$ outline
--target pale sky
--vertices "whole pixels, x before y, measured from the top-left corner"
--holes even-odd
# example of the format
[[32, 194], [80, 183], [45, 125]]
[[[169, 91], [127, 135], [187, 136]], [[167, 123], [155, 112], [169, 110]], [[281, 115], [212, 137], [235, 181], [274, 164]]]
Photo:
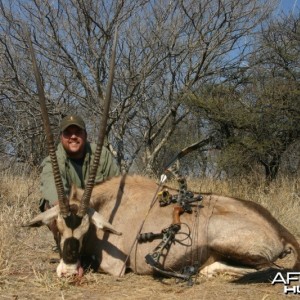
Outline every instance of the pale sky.
[[300, 0], [280, 0], [281, 3], [280, 4], [281, 9], [285, 11], [283, 12], [296, 12], [300, 10]]

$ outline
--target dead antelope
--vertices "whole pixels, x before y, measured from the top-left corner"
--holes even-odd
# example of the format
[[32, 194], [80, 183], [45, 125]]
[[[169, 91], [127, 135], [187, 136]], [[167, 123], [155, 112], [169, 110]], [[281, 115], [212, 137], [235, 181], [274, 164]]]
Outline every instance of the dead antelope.
[[[99, 267], [102, 271], [116, 276], [123, 275], [125, 271], [123, 267], [126, 260], [126, 267], [138, 274], [152, 274], [153, 270], [145, 260], [146, 255], [151, 253], [159, 241], [155, 240], [151, 242], [137, 243], [136, 239], [140, 226], [145, 221], [141, 233], [150, 232], [159, 233], [163, 228], [167, 228], [172, 222], [173, 205], [162, 207], [157, 203], [148, 211], [157, 188], [155, 181], [144, 177], [127, 175], [111, 179], [94, 187], [87, 215], [82, 218], [80, 226], [72, 230], [69, 226], [68, 218], [62, 217], [57, 206], [43, 213], [31, 221], [28, 225], [33, 226], [37, 224], [46, 223], [57, 217], [62, 238], [66, 239], [72, 236], [72, 244], [61, 243], [63, 259], [58, 269], [58, 275], [72, 275], [79, 266], [74, 264], [79, 257], [97, 257]], [[300, 247], [293, 235], [285, 228], [264, 208], [257, 203], [213, 194], [203, 194], [203, 199], [197, 213], [185, 213], [180, 216], [181, 229], [166, 256], [162, 257], [160, 262], [165, 270], [180, 271], [184, 266], [197, 264], [202, 273], [210, 276], [216, 271], [223, 271], [239, 275], [274, 266], [274, 261], [292, 252], [296, 258], [292, 269], [300, 271]], [[96, 230], [103, 227], [102, 218], [98, 216], [97, 211], [116, 228], [123, 232], [121, 236], [108, 234]], [[74, 188], [69, 203], [79, 203], [84, 191]], [[73, 260], [68, 261], [64, 255], [67, 247], [78, 249]], [[184, 235], [188, 238], [185, 242], [180, 242], [180, 236]], [[73, 217], [75, 224], [79, 223], [78, 217]], [[174, 190], [170, 190], [170, 194], [179, 193]], [[110, 226], [104, 223], [107, 228], [114, 231]]]

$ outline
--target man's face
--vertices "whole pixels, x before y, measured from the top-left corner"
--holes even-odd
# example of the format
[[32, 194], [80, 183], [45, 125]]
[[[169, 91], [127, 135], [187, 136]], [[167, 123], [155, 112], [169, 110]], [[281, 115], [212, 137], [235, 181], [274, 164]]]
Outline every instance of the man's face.
[[87, 136], [86, 131], [75, 125], [72, 125], [68, 127], [61, 133], [60, 139], [61, 137], [61, 142], [65, 150], [70, 158], [78, 159], [83, 157], [84, 155], [85, 144], [87, 139]]

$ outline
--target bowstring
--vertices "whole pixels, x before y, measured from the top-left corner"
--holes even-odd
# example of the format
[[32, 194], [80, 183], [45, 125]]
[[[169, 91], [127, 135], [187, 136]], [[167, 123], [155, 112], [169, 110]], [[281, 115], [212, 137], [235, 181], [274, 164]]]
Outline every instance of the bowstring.
[[[129, 252], [124, 262], [120, 272], [119, 274], [119, 278], [123, 272], [128, 260], [135, 245], [136, 244], [136, 252], [137, 250], [137, 243], [136, 243], [141, 232], [145, 223], [146, 220], [152, 208], [156, 202], [157, 200], [157, 195], [163, 184], [163, 182], [161, 179], [160, 181], [153, 197], [148, 210], [146, 213], [144, 218], [141, 224], [134, 240], [132, 244]], [[137, 256], [135, 253], [135, 269], [137, 264], [136, 262]]]

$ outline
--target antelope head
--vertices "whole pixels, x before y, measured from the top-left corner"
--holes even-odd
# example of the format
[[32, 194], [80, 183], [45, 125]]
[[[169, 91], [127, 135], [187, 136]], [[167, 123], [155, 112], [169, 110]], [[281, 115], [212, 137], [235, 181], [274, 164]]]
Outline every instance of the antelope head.
[[58, 231], [57, 239], [60, 256], [60, 262], [57, 268], [57, 273], [58, 277], [76, 275], [83, 276], [83, 268], [80, 259], [84, 236], [86, 235], [90, 226], [94, 226], [98, 229], [108, 231], [114, 234], [120, 235], [109, 222], [105, 221], [101, 214], [100, 214], [91, 207], [87, 207], [83, 209], [82, 199], [78, 199], [77, 187], [73, 186], [69, 200], [68, 208], [64, 203], [59, 202], [59, 204], [41, 213], [29, 222], [22, 226], [33, 227], [38, 227], [43, 225], [56, 224]]
[[108, 115], [110, 104], [113, 79], [117, 33], [116, 29], [110, 65], [110, 73], [104, 105], [103, 117], [101, 121], [97, 146], [87, 184], [81, 199], [82, 200], [74, 199], [75, 189], [73, 186], [71, 195], [72, 201], [65, 195], [63, 186], [57, 161], [53, 137], [51, 130], [46, 104], [44, 91], [40, 74], [38, 69], [34, 51], [29, 33], [28, 35], [28, 43], [32, 61], [37, 86], [43, 121], [48, 143], [49, 153], [51, 160], [55, 183], [58, 196], [58, 205], [40, 214], [23, 226], [35, 227], [45, 225], [56, 224], [59, 233], [57, 238], [60, 251], [60, 262], [57, 268], [57, 274], [59, 277], [64, 276], [68, 276], [76, 274], [81, 275], [84, 273], [80, 263], [80, 252], [82, 248], [83, 239], [91, 224], [95, 225], [98, 229], [107, 230], [115, 234], [119, 234], [110, 223], [106, 222], [101, 215], [89, 206], [90, 199], [100, 158], [105, 135]]

